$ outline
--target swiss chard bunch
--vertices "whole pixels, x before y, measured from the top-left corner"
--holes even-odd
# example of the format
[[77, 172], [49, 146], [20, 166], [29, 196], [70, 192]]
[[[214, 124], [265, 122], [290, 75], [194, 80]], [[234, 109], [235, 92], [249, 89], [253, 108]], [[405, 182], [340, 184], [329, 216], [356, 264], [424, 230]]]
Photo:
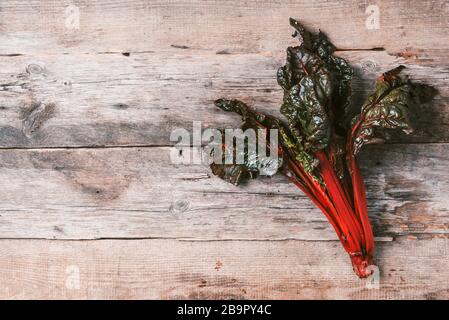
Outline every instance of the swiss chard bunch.
[[[278, 170], [307, 195], [325, 215], [333, 227], [344, 248], [350, 256], [355, 273], [361, 278], [369, 276], [372, 272], [369, 266], [373, 264], [374, 248], [373, 232], [368, 216], [367, 203], [364, 184], [356, 157], [361, 148], [367, 144], [381, 142], [388, 137], [388, 131], [402, 131], [408, 134], [414, 130], [415, 113], [418, 105], [426, 99], [418, 86], [399, 75], [404, 66], [400, 66], [383, 74], [378, 78], [375, 90], [359, 110], [354, 112], [351, 102], [351, 82], [353, 75], [352, 69], [344, 59], [333, 55], [335, 48], [323, 33], [313, 34], [309, 32], [294, 19], [290, 19], [290, 23], [296, 30], [294, 36], [300, 36], [302, 41], [299, 46], [287, 48], [287, 63], [277, 71], [277, 79], [284, 92], [282, 104], [280, 110], [285, 119], [280, 119], [254, 111], [241, 101], [220, 99], [214, 103], [223, 110], [239, 113], [243, 121], [242, 129], [277, 129], [279, 133], [279, 142], [275, 150], [267, 143], [267, 149], [276, 153], [282, 161], [277, 162]], [[256, 156], [246, 153], [244, 163], [212, 163], [211, 167], [214, 174], [236, 185], [259, 175], [259, 162]], [[222, 144], [223, 151], [230, 147]]]

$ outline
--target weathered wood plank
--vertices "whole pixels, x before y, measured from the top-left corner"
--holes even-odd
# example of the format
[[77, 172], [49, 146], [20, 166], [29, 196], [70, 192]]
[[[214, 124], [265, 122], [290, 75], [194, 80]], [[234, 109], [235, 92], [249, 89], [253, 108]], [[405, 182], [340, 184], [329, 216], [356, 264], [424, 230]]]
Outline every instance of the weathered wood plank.
[[[344, 49], [384, 47], [392, 53], [405, 48], [425, 49], [448, 48], [448, 22], [446, 18], [449, 12], [447, 1], [439, 0], [413, 1], [379, 0], [372, 3], [363, 0], [351, 1], [328, 0], [314, 1], [303, 0], [273, 1], [264, 0], [240, 1], [199, 0], [187, 1], [143, 1], [139, 0], [51, 1], [34, 1], [3, 0], [0, 5], [0, 54], [72, 52], [117, 52], [152, 51], [173, 46], [181, 48], [189, 47], [204, 50], [243, 52], [283, 51], [290, 31], [287, 18], [292, 16], [303, 21], [307, 26], [328, 32], [337, 46]], [[369, 5], [378, 5], [379, 29], [367, 29], [366, 20], [374, 14], [367, 10]], [[79, 9], [79, 23], [73, 15]], [[70, 5], [75, 5], [78, 9], [66, 9]]]
[[[234, 187], [213, 177], [206, 166], [183, 166], [169, 164], [167, 147], [135, 148], [13, 150], [19, 148], [106, 146], [147, 146], [170, 145], [169, 134], [176, 127], [190, 128], [193, 119], [202, 121], [204, 127], [236, 126], [236, 117], [216, 111], [211, 101], [222, 96], [239, 98], [266, 112], [276, 113], [282, 96], [274, 78], [276, 68], [283, 64], [285, 47], [297, 42], [289, 37], [288, 16], [300, 18], [307, 26], [327, 32], [340, 51], [357, 69], [354, 101], [361, 102], [378, 74], [399, 64], [406, 64], [413, 79], [433, 85], [441, 92], [433, 104], [424, 107], [420, 131], [415, 137], [396, 139], [394, 143], [425, 142], [449, 142], [448, 1], [407, 1], [379, 0], [380, 29], [365, 28], [367, 1], [231, 1], [142, 1], [138, 0], [42, 1], [1, 0], [0, 9], [0, 149], [0, 165], [0, 298], [344, 298], [353, 299], [376, 298], [449, 298], [449, 284], [447, 280], [449, 211], [447, 170], [449, 163], [447, 144], [371, 146], [360, 156], [366, 179], [371, 216], [377, 241], [377, 255], [382, 274], [380, 290], [369, 290], [352, 273], [348, 259], [323, 215], [297, 190], [282, 177], [258, 180], [243, 188]], [[66, 10], [69, 4], [79, 7], [79, 29], [70, 26]], [[75, 239], [123, 238], [143, 240], [61, 241], [33, 239]], [[383, 47], [385, 51], [357, 51]]]
[[226, 241], [198, 242], [167, 240], [99, 241], [50, 241], [0, 240], [0, 298], [17, 299], [168, 299], [449, 299], [448, 269], [449, 258], [449, 239], [439, 239], [415, 241], [402, 239], [398, 241], [377, 243], [377, 262], [380, 268], [379, 289], [368, 289], [365, 281], [357, 279], [351, 269], [349, 260], [338, 242], [276, 241]]
[[[369, 290], [354, 277], [347, 257], [323, 215], [301, 193], [281, 177], [253, 182], [244, 188], [236, 188], [213, 177], [206, 166], [178, 166], [168, 163], [168, 148], [131, 148], [12, 150], [18, 148], [105, 146], [145, 146], [170, 145], [169, 134], [176, 127], [190, 128], [193, 119], [202, 121], [204, 127], [236, 126], [236, 117], [216, 111], [211, 101], [222, 96], [239, 98], [266, 112], [276, 113], [281, 96], [274, 77], [276, 68], [283, 64], [285, 47], [294, 43], [287, 20], [290, 15], [302, 20], [307, 26], [324, 30], [357, 70], [354, 101], [363, 101], [376, 75], [399, 64], [406, 64], [413, 79], [433, 85], [441, 92], [433, 104], [424, 107], [420, 131], [415, 137], [396, 139], [394, 143], [423, 142], [449, 142], [448, 1], [407, 1], [379, 0], [380, 29], [372, 30], [365, 28], [367, 1], [228, 1], [141, 1], [105, 0], [83, 1], [30, 1], [4, 0], [0, 2], [0, 148], [14, 148], [0, 151], [0, 250], [0, 298], [362, 298], [449, 298], [449, 287], [447, 271], [449, 213], [447, 168], [449, 163], [447, 144], [372, 146], [360, 156], [367, 183], [371, 217], [377, 238], [388, 242], [377, 242], [377, 255], [382, 274], [380, 290]], [[65, 10], [69, 4], [78, 6], [80, 15], [79, 28], [72, 29]], [[66, 241], [20, 240], [16, 238], [62, 239], [145, 238], [141, 240]], [[386, 51], [357, 51], [382, 47]], [[79, 288], [75, 281], [79, 270]]]
[[[244, 187], [236, 187], [214, 177], [206, 165], [174, 165], [170, 163], [169, 148], [107, 148], [94, 149], [2, 150], [0, 157], [0, 238], [94, 239], [101, 238], [175, 238], [203, 240], [232, 239], [263, 239], [334, 240], [336, 236], [322, 213], [298, 190], [281, 176], [257, 180]], [[371, 146], [362, 154], [361, 163], [366, 179], [370, 212], [376, 236], [387, 240], [402, 235], [417, 237], [448, 236], [449, 219], [447, 191], [449, 187], [447, 172], [449, 161], [446, 144]]]
[[[239, 126], [238, 118], [217, 110], [212, 101], [221, 97], [239, 98], [265, 112], [277, 113], [283, 95], [276, 82], [275, 75], [277, 68], [284, 63], [284, 53], [278, 56], [255, 54], [240, 54], [224, 55], [194, 50], [171, 49], [164, 53], [151, 53], [133, 54], [128, 57], [117, 54], [31, 55], [0, 58], [0, 147], [41, 147], [123, 145], [171, 145], [169, 138], [171, 130], [179, 127], [190, 128], [193, 120], [202, 121], [203, 127], [219, 128], [225, 126]], [[354, 99], [359, 105], [372, 89], [374, 79], [383, 72], [400, 64], [406, 65], [413, 79], [432, 85], [441, 92], [432, 104], [424, 106], [420, 122], [422, 129], [416, 136], [402, 138], [395, 142], [449, 142], [449, 81], [449, 66], [447, 62], [438, 60], [436, 56], [447, 57], [449, 51], [417, 52], [415, 56], [399, 57], [376, 51], [346, 51], [339, 54], [352, 62], [357, 73], [354, 83]]]

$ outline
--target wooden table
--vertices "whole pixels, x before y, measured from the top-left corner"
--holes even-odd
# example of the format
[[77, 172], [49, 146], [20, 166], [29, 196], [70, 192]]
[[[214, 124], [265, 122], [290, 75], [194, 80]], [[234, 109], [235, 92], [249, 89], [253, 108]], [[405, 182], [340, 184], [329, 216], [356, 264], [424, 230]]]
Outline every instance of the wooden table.
[[[449, 150], [449, 38], [447, 1], [335, 1], [232, 1], [204, 0], [176, 1], [111, 0], [33, 1], [1, 0], [0, 7], [0, 298], [142, 298], [146, 299], [201, 298], [364, 299], [419, 298], [432, 299], [449, 298]], [[239, 98], [263, 111], [277, 114], [282, 94], [275, 80], [276, 69], [284, 63], [286, 46], [295, 44], [287, 18], [294, 16], [313, 30], [322, 29], [339, 48], [338, 55], [348, 59], [356, 70], [354, 100], [359, 104], [372, 89], [376, 76], [402, 63], [414, 80], [435, 86], [440, 92], [432, 104], [422, 106], [421, 128], [415, 136], [393, 139], [388, 145], [367, 147], [360, 158], [367, 185], [370, 213], [376, 238], [377, 263], [381, 273], [379, 289], [370, 289], [353, 274], [350, 262], [323, 214], [299, 191], [280, 176], [253, 181], [246, 187], [236, 187], [215, 178], [206, 165], [177, 165], [170, 163], [170, 133], [176, 128], [191, 129], [193, 120], [201, 121], [204, 129], [238, 125], [238, 118], [215, 109], [212, 102], [219, 97]]]

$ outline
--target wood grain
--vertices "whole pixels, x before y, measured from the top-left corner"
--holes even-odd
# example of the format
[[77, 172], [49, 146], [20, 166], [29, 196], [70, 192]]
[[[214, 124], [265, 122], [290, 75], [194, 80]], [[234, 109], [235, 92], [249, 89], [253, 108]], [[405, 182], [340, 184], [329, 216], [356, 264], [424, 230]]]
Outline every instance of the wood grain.
[[[136, 145], [140, 146], [171, 145], [170, 134], [176, 127], [191, 130], [193, 120], [201, 121], [203, 128], [237, 127], [240, 123], [238, 117], [218, 110], [213, 104], [214, 100], [223, 97], [242, 99], [259, 110], [277, 115], [283, 94], [275, 79], [276, 69], [284, 63], [284, 54], [277, 56], [254, 54], [220, 55], [193, 50], [171, 50], [164, 53], [144, 53], [127, 57], [120, 54], [88, 55], [40, 55], [0, 58], [0, 147], [15, 148], [94, 146], [111, 146]], [[440, 91], [432, 104], [423, 105], [419, 123], [421, 130], [413, 137], [401, 137], [395, 142], [449, 142], [449, 89], [448, 85], [449, 69], [447, 62], [439, 63], [432, 61], [391, 56], [385, 52], [369, 51], [339, 52], [352, 63], [356, 71], [356, 78], [354, 82], [354, 102], [360, 106], [368, 94], [372, 93], [375, 79], [383, 72], [402, 64], [408, 66], [407, 71], [415, 81], [430, 84]]]
[[[253, 181], [246, 187], [236, 187], [213, 176], [206, 165], [175, 165], [170, 162], [170, 148], [108, 148], [94, 149], [0, 150], [0, 238], [94, 239], [103, 238], [145, 238], [220, 239], [278, 239], [333, 240], [336, 236], [322, 213], [298, 190], [281, 176]], [[449, 186], [446, 173], [449, 162], [446, 144], [402, 145], [369, 147], [362, 155], [361, 162], [365, 176], [371, 213], [376, 236], [387, 240], [400, 235], [425, 236], [447, 235], [449, 225], [447, 191]]]
[[12, 299], [32, 298], [37, 299], [118, 299], [336, 299], [449, 299], [448, 270], [449, 239], [440, 239], [416, 241], [403, 239], [398, 241], [377, 243], [377, 262], [380, 267], [379, 289], [368, 289], [365, 281], [357, 279], [352, 273], [350, 261], [338, 242], [278, 241], [218, 241], [198, 242], [169, 240], [101, 241], [52, 241], [0, 240], [0, 297]]
[[[363, 0], [349, 1], [332, 0], [328, 1], [289, 0], [285, 1], [253, 0], [247, 1], [191, 0], [187, 1], [95, 0], [31, 1], [3, 0], [0, 6], [0, 54], [28, 54], [78, 52], [128, 52], [157, 51], [170, 46], [239, 53], [274, 51], [283, 52], [291, 32], [288, 22], [290, 15], [316, 30], [319, 28], [332, 35], [333, 42], [341, 49], [367, 49], [381, 46], [392, 52], [401, 51], [405, 49], [448, 49], [448, 22], [446, 18], [449, 11], [447, 1], [439, 0], [414, 1], [412, 6], [408, 0], [379, 0], [372, 3]], [[366, 21], [371, 13], [365, 13], [371, 3], [379, 6], [380, 29], [366, 29]], [[79, 28], [70, 27], [75, 25], [65, 11], [68, 5], [76, 5], [79, 9]]]
[[[231, 1], [51, 0], [4, 0], [0, 1], [0, 243], [0, 299], [40, 298], [207, 299], [272, 299], [448, 299], [449, 200], [448, 195], [449, 89], [448, 2], [442, 0], [408, 1], [378, 0], [380, 29], [366, 29], [368, 1], [306, 0], [271, 1], [265, 0]], [[412, 137], [393, 137], [390, 146], [369, 146], [359, 157], [367, 186], [370, 215], [377, 241], [377, 263], [381, 269], [380, 290], [370, 290], [354, 276], [348, 259], [325, 218], [304, 195], [281, 177], [265, 178], [238, 188], [216, 179], [205, 165], [173, 165], [169, 160], [170, 133], [176, 128], [191, 129], [193, 119], [202, 122], [203, 128], [236, 127], [240, 119], [215, 109], [212, 101], [220, 97], [239, 98], [262, 111], [277, 115], [282, 94], [275, 80], [276, 69], [284, 63], [286, 46], [298, 43], [290, 37], [289, 16], [297, 18], [312, 30], [323, 29], [355, 70], [353, 103], [360, 104], [372, 89], [375, 78], [385, 71], [402, 63], [413, 80], [431, 85], [440, 92], [432, 103], [422, 106], [418, 132]], [[79, 28], [74, 28], [67, 6], [74, 5], [80, 10]], [[79, 286], [73, 282], [79, 270]]]

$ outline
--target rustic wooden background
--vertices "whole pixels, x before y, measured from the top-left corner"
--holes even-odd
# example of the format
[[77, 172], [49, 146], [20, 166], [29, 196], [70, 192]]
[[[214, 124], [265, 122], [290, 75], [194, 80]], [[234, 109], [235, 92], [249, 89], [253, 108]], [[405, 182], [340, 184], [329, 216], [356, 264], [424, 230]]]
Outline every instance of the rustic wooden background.
[[[449, 171], [449, 37], [447, 1], [395, 1], [391, 0], [347, 1], [264, 1], [176, 0], [168, 1], [110, 0], [34, 1], [0, 0], [0, 298], [149, 298], [154, 299], [191, 298], [334, 299], [449, 298]], [[348, 258], [323, 215], [300, 192], [281, 177], [257, 181], [242, 189], [213, 178], [205, 165], [177, 166], [169, 163], [170, 133], [176, 127], [190, 128], [193, 120], [202, 120], [204, 128], [235, 124], [237, 118], [216, 109], [211, 101], [220, 97], [237, 97], [266, 112], [277, 113], [282, 94], [275, 81], [275, 71], [284, 62], [286, 46], [297, 43], [290, 36], [289, 15], [298, 19], [311, 28], [324, 30], [339, 49], [338, 54], [350, 60], [356, 71], [354, 101], [360, 101], [367, 95], [379, 73], [403, 63], [414, 80], [433, 85], [440, 92], [432, 104], [423, 106], [420, 131], [413, 137], [393, 139], [389, 145], [367, 147], [361, 156], [376, 239], [377, 259], [381, 274], [379, 289], [370, 289], [354, 275]], [[381, 28], [371, 30], [366, 27], [368, 5], [378, 5]], [[74, 16], [76, 9], [68, 5], [79, 7], [79, 26]]]

